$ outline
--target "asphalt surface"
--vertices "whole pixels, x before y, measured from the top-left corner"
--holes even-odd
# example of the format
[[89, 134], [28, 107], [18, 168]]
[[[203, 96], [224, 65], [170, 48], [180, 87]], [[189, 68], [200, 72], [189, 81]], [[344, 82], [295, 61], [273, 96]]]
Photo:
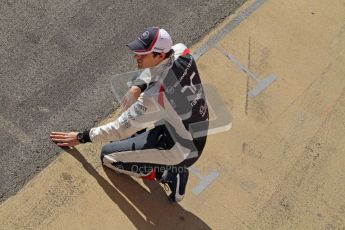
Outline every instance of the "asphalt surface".
[[237, 9], [246, 0], [215, 0], [211, 1], [201, 0], [179, 1], [100, 1], [96, 0], [28, 1], [18, 1], [8, 0], [0, 2], [0, 176], [0, 203], [15, 194], [29, 180], [49, 164], [61, 150], [50, 142], [49, 134], [52, 130], [63, 131], [82, 130], [93, 127], [96, 122], [106, 117], [118, 106], [111, 91], [110, 78], [115, 74], [135, 70], [135, 65], [130, 52], [124, 46], [148, 26], [161, 26], [171, 33], [174, 41], [192, 45], [218, 23]]

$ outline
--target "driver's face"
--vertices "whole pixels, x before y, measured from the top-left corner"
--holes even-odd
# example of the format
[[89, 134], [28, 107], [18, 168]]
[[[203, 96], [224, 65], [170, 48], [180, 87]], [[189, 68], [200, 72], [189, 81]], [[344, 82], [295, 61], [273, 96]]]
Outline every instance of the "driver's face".
[[154, 58], [153, 53], [147, 53], [149, 54], [138, 55], [140, 54], [135, 54], [134, 57], [136, 59], [138, 68], [140, 69], [149, 68], [157, 65], [162, 61], [163, 61], [165, 56], [164, 55], [163, 53], [160, 54], [155, 57]]

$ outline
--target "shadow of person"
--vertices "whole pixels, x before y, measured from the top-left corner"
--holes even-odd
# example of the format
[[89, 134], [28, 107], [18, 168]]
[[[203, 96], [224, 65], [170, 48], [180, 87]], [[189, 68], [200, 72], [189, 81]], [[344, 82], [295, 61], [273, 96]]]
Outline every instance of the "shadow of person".
[[154, 228], [163, 229], [212, 229], [198, 217], [185, 209], [177, 203], [172, 203], [168, 200], [165, 192], [161, 185], [154, 181], [143, 181], [149, 190], [148, 191], [129, 176], [122, 174], [118, 174], [108, 168], [103, 166], [105, 172], [112, 184], [102, 177], [76, 148], [69, 149], [64, 147], [63, 149], [80, 162], [86, 171], [95, 178], [98, 183], [109, 197], [131, 221], [137, 229], [150, 229]]

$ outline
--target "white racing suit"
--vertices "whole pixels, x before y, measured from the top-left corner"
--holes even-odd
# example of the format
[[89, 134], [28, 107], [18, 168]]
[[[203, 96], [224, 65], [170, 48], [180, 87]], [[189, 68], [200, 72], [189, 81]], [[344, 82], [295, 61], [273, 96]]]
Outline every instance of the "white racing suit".
[[[165, 170], [170, 167], [189, 167], [200, 157], [206, 141], [209, 115], [203, 89], [197, 68], [194, 60], [188, 49], [183, 44], [178, 44], [173, 47], [175, 53], [153, 68], [146, 69], [133, 81], [133, 85], [140, 85], [143, 90], [138, 99], [115, 121], [99, 127], [93, 128], [87, 132], [91, 142], [111, 142], [103, 147], [101, 157], [103, 164], [113, 170], [133, 176], [144, 176], [149, 174], [152, 170], [159, 171]], [[135, 134], [140, 130], [141, 134]]]

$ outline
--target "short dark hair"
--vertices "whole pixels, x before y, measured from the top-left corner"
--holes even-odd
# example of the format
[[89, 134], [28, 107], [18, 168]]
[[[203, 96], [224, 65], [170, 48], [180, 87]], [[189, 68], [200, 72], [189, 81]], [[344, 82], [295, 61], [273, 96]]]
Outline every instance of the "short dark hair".
[[[174, 52], [173, 48], [172, 50], [171, 48], [170, 51], [166, 53], [164, 54], [166, 54], [165, 59], [171, 56]], [[153, 53], [153, 57], [155, 57], [161, 53], [155, 52], [151, 52]]]

